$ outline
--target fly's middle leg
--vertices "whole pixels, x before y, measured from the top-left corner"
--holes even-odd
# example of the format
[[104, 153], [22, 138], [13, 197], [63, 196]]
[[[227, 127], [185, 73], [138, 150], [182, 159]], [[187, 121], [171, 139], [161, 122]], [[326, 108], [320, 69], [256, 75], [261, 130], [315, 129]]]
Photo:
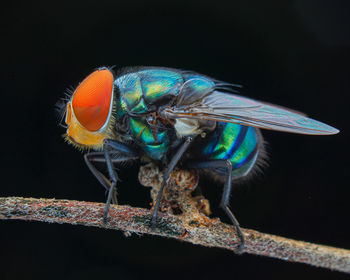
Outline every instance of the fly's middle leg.
[[159, 191], [157, 196], [156, 201], [152, 215], [151, 222], [151, 228], [154, 230], [156, 226], [156, 222], [160, 203], [162, 196], [166, 183], [169, 178], [170, 174], [173, 170], [179, 161], [190, 145], [193, 140], [193, 138], [191, 137], [187, 137], [185, 141], [180, 147], [174, 155], [171, 160], [168, 167], [167, 168], [163, 175], [163, 180]]

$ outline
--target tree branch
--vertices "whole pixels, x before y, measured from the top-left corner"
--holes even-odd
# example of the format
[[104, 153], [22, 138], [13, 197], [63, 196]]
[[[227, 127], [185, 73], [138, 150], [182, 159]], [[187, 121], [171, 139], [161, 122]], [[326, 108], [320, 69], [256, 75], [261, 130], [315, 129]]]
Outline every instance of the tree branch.
[[[234, 228], [217, 220], [208, 220], [206, 224], [193, 223], [192, 225], [184, 223], [180, 216], [161, 214], [156, 230], [152, 231], [149, 225], [151, 214], [149, 210], [124, 206], [112, 205], [109, 214], [109, 220], [106, 226], [102, 226], [102, 217], [104, 204], [98, 203], [63, 200], [13, 197], [0, 198], [0, 219], [13, 219], [54, 223], [67, 223], [75, 225], [83, 225], [133, 232], [149, 234], [172, 238], [209, 247], [216, 247], [235, 250], [239, 241]], [[350, 273], [350, 250], [341, 249], [294, 240], [242, 228], [246, 241], [244, 252], [272, 257], [294, 262], [299, 262], [340, 271]]]
[[[102, 215], [105, 204], [99, 203], [64, 200], [12, 197], [0, 198], [0, 219], [8, 220], [13, 219], [17, 220], [36, 221], [54, 223], [66, 223], [77, 225], [92, 226], [96, 227], [162, 236], [205, 246], [223, 248], [234, 251], [238, 248], [239, 240], [234, 227], [223, 223], [218, 219], [209, 219], [205, 214], [210, 214], [209, 203], [202, 197], [194, 197], [190, 196], [194, 182], [195, 174], [183, 171], [176, 171], [167, 186], [167, 190], [162, 201], [161, 211], [166, 212], [159, 214], [157, 228], [153, 232], [150, 227], [151, 211], [146, 209], [115, 205], [111, 205], [109, 212], [108, 222], [105, 227], [102, 223]], [[246, 242], [243, 252], [271, 257], [293, 262], [298, 262], [343, 272], [350, 273], [350, 250], [336, 248], [289, 239], [248, 229], [242, 229]], [[152, 183], [154, 188], [151, 193], [155, 193], [162, 173], [146, 166], [140, 170], [141, 182], [145, 185]], [[185, 188], [179, 193], [178, 187]]]

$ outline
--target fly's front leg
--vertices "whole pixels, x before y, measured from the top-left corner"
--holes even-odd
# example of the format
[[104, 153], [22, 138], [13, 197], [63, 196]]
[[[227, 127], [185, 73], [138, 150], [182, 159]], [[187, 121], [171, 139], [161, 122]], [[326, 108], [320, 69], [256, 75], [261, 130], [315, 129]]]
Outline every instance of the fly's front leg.
[[191, 162], [187, 163], [188, 168], [205, 169], [209, 169], [214, 170], [220, 168], [225, 169], [226, 173], [226, 179], [223, 192], [221, 201], [220, 206], [225, 212], [230, 219], [232, 223], [235, 227], [237, 231], [237, 234], [241, 241], [237, 253], [240, 254], [242, 253], [244, 247], [245, 241], [244, 237], [238, 222], [234, 215], [228, 206], [229, 202], [230, 192], [231, 194], [232, 180], [232, 163], [228, 160], [208, 160], [210, 161], [195, 162]]
[[[107, 222], [108, 211], [111, 203], [117, 204], [116, 191], [116, 184], [118, 180], [118, 176], [114, 169], [113, 164], [137, 159], [138, 157], [136, 152], [129, 147], [123, 144], [113, 140], [105, 140], [104, 145], [103, 152], [95, 152], [89, 153], [84, 156], [86, 164], [90, 170], [97, 179], [105, 188], [108, 192], [108, 194], [103, 216], [103, 223], [106, 224]], [[99, 171], [96, 168], [92, 162], [106, 162], [107, 168], [109, 175], [109, 179]], [[116, 157], [111, 157], [111, 152], [115, 152], [119, 155]]]
[[169, 178], [170, 174], [173, 170], [180, 159], [185, 152], [187, 150], [193, 139], [192, 137], [188, 137], [182, 145], [177, 151], [171, 160], [168, 167], [167, 168], [163, 175], [163, 179], [161, 187], [159, 191], [156, 199], [156, 203], [153, 210], [151, 221], [151, 226], [152, 230], [154, 230], [156, 226], [156, 222], [159, 208], [159, 206], [166, 183]]
[[[98, 170], [97, 169], [93, 163], [98, 162], [106, 162], [104, 152], [91, 152], [84, 155], [85, 162], [89, 169], [96, 178], [106, 190], [108, 193], [110, 189], [112, 184], [109, 179], [107, 179], [105, 175]], [[112, 196], [112, 200], [113, 204], [117, 204], [116, 192], [114, 193], [116, 194]], [[123, 157], [118, 159], [120, 159], [120, 161], [128, 160], [128, 158]]]
[[116, 186], [118, 178], [117, 174], [114, 169], [113, 166], [109, 152], [110, 148], [109, 141], [107, 140], [105, 141], [104, 142], [104, 155], [106, 162], [107, 168], [109, 175], [111, 183], [111, 187], [109, 189], [106, 203], [103, 215], [103, 223], [107, 225], [107, 220], [108, 212], [112, 198], [112, 197], [116, 199]]

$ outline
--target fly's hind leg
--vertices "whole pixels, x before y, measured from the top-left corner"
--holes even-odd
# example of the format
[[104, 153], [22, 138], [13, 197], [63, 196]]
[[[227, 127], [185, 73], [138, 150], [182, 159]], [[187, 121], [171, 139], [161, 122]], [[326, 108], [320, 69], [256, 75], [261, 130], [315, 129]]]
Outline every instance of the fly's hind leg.
[[240, 254], [242, 253], [244, 247], [245, 241], [244, 237], [239, 224], [237, 220], [232, 212], [228, 206], [231, 191], [232, 183], [232, 163], [228, 160], [210, 160], [208, 161], [204, 161], [188, 162], [187, 165], [189, 168], [204, 169], [210, 169], [215, 171], [217, 169], [224, 169], [226, 173], [226, 179], [223, 192], [222, 197], [220, 204], [220, 207], [224, 210], [226, 214], [230, 219], [232, 223], [235, 227], [237, 231], [237, 234], [241, 242], [240, 243], [237, 253]]
[[[85, 162], [88, 167], [92, 173], [102, 185], [108, 192], [107, 199], [103, 215], [103, 223], [106, 224], [107, 222], [108, 211], [111, 203], [117, 204], [116, 189], [116, 184], [118, 180], [118, 176], [115, 170], [113, 165], [116, 163], [126, 162], [132, 160], [138, 159], [137, 153], [127, 146], [120, 143], [116, 141], [110, 140], [105, 140], [104, 145], [103, 152], [94, 152], [88, 153], [84, 155]], [[110, 179], [107, 179], [105, 175], [98, 170], [93, 163], [97, 162], [102, 162], [106, 163]], [[110, 154], [112, 152], [117, 153], [118, 156], [112, 158]]]

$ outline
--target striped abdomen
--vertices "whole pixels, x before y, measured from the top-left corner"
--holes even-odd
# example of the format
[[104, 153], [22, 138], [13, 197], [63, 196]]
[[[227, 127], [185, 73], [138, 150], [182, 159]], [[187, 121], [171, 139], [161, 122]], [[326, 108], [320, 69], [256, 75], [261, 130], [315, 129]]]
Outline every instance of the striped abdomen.
[[[247, 175], [253, 168], [257, 161], [259, 154], [263, 152], [263, 147], [262, 138], [258, 129], [257, 128], [230, 123], [217, 123], [217, 127], [206, 139], [204, 147], [202, 145], [202, 154], [203, 160], [228, 159], [232, 164], [232, 173], [233, 177], [241, 177]], [[224, 170], [218, 170], [224, 172]]]

